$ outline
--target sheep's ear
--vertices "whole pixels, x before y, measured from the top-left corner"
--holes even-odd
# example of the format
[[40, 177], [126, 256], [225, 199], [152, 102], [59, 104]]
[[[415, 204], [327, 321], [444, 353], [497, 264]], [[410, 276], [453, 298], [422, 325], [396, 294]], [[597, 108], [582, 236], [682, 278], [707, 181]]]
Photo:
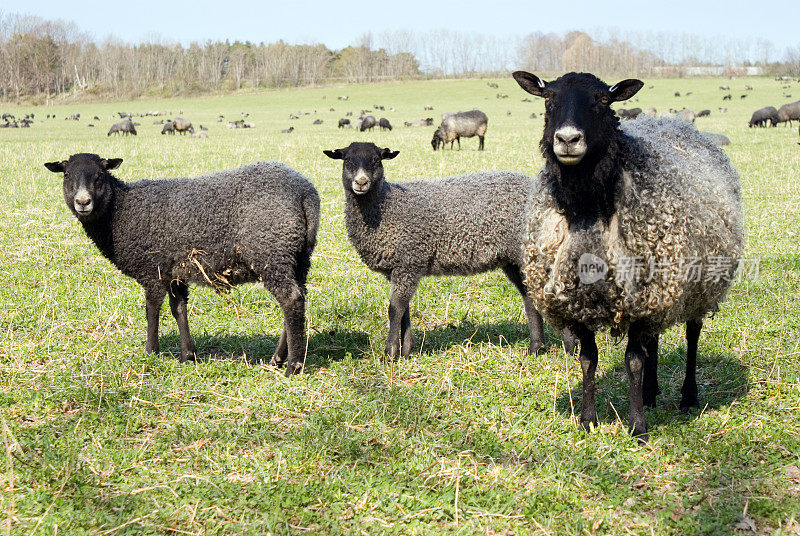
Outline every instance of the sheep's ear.
[[52, 172], [57, 173], [63, 173], [67, 162], [65, 161], [61, 161], [57, 162], [48, 162], [43, 165]]
[[532, 74], [525, 71], [516, 71], [511, 74], [521, 87], [530, 94], [541, 97], [546, 86], [547, 82]]
[[337, 149], [333, 150], [323, 150], [323, 153], [327, 156], [332, 159], [344, 159], [344, 153], [342, 149]]
[[119, 167], [124, 160], [120, 158], [114, 158], [112, 159], [101, 159], [101, 164], [105, 170], [111, 170], [115, 169]]
[[612, 101], [617, 102], [626, 100], [634, 96], [644, 85], [643, 81], [636, 79], [627, 79], [613, 85], [609, 89]]
[[396, 157], [399, 153], [399, 149], [398, 151], [392, 151], [388, 148], [383, 148], [381, 151], [381, 159], [392, 159]]

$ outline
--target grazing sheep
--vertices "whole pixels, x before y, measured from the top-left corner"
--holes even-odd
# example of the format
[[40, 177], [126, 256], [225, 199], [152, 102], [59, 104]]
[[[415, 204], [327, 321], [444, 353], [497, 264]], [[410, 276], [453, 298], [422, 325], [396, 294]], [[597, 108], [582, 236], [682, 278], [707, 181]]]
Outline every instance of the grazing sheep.
[[791, 127], [792, 121], [796, 120], [800, 121], [800, 101], [794, 102], [782, 105], [778, 110], [778, 122], [788, 123]]
[[724, 134], [712, 132], [701, 131], [701, 135], [702, 134], [710, 139], [718, 146], [725, 146], [730, 144], [730, 139], [726, 136]]
[[434, 133], [431, 143], [435, 152], [441, 146], [443, 151], [446, 143], [450, 143], [452, 150], [454, 141], [458, 141], [459, 150], [461, 149], [460, 138], [478, 136], [479, 140], [479, 145], [478, 150], [484, 150], [484, 138], [488, 123], [488, 118], [485, 113], [479, 110], [472, 110], [467, 112], [459, 112], [455, 114], [445, 114], [441, 124]]
[[175, 131], [174, 123], [171, 121], [167, 121], [164, 125], [162, 129], [161, 134], [167, 134], [174, 135]]
[[376, 118], [372, 115], [363, 115], [359, 119], [360, 123], [358, 126], [359, 131], [363, 132], [367, 130], [372, 130], [377, 123]]
[[702, 117], [710, 116], [711, 112], [709, 109], [706, 109], [699, 111], [696, 115], [697, 118]]
[[768, 106], [754, 111], [748, 124], [751, 129], [753, 126], [762, 127], [766, 127], [768, 120], [774, 128], [779, 121], [778, 110], [772, 106]]
[[346, 128], [344, 127], [350, 128], [351, 124], [350, 120], [346, 118], [342, 118], [338, 120], [338, 128]]
[[132, 121], [128, 118], [118, 123], [113, 124], [108, 133], [107, 136], [109, 136], [112, 134], [122, 134], [127, 136], [128, 134], [137, 135], [135, 127]]
[[[524, 222], [523, 207], [532, 182], [530, 177], [511, 171], [484, 172], [435, 180], [395, 183], [385, 182], [382, 160], [395, 158], [399, 152], [356, 141], [346, 148], [322, 151], [330, 158], [343, 160], [342, 177], [345, 194], [345, 222], [351, 242], [369, 268], [386, 276], [391, 284], [389, 315], [390, 326], [385, 351], [388, 357], [407, 356], [413, 347], [413, 338], [410, 323], [409, 303], [422, 277], [432, 275], [471, 275], [501, 268], [523, 296], [530, 334], [529, 353], [541, 350], [544, 339], [541, 317], [533, 307], [521, 279], [522, 241]], [[565, 341], [568, 350], [573, 351], [570, 339]]]
[[389, 121], [389, 120], [383, 117], [379, 119], [378, 124], [381, 130], [385, 129], [390, 131], [392, 130], [392, 126]]
[[185, 118], [179, 117], [175, 117], [173, 121], [174, 130], [182, 134], [182, 135], [188, 132], [190, 134], [194, 133], [194, 129], [191, 122]]
[[630, 109], [620, 109], [616, 112], [618, 116], [622, 119], [626, 119], [631, 120], [635, 119], [642, 114], [642, 109], [638, 107]]
[[293, 132], [294, 128], [295, 127], [291, 126], [289, 128], [281, 130], [281, 133], [285, 133], [288, 134], [292, 132]]
[[684, 109], [676, 113], [676, 119], [689, 123], [694, 123], [696, 118], [696, 114], [692, 110], [684, 108]]
[[598, 358], [594, 332], [609, 327], [613, 335], [628, 334], [625, 362], [630, 384], [629, 428], [644, 442], [648, 431], [642, 405], [653, 405], [658, 391], [657, 374], [658, 335], [674, 324], [687, 323], [687, 371], [682, 390], [681, 409], [698, 405], [695, 375], [697, 344], [704, 316], [717, 310], [731, 284], [744, 247], [739, 177], [722, 151], [690, 125], [670, 119], [642, 119], [621, 126], [609, 104], [631, 98], [644, 84], [629, 78], [610, 87], [590, 73], [569, 73], [549, 83], [527, 72], [517, 71], [513, 76], [525, 91], [546, 98], [545, 129], [540, 145], [546, 162], [526, 208], [529, 220], [525, 242], [525, 280], [539, 312], [557, 328], [569, 327], [580, 341], [580, 358], [583, 374], [583, 399], [580, 422], [586, 430], [597, 424], [594, 376]]
[[262, 162], [198, 177], [167, 180], [144, 180], [127, 184], [109, 173], [121, 165], [122, 159], [105, 159], [93, 154], [74, 154], [68, 160], [44, 164], [51, 172], [64, 173], [63, 192], [66, 203], [100, 251], [124, 274], [135, 279], [145, 290], [147, 327], [146, 351], [157, 353], [159, 349], [158, 332], [159, 312], [166, 294], [177, 323], [181, 344], [180, 361], [195, 360], [196, 348], [188, 327], [187, 302], [190, 283], [206, 284], [222, 291], [240, 283], [260, 281], [275, 296], [284, 313], [284, 326], [271, 363], [279, 366], [288, 359], [286, 375], [302, 370], [305, 356], [305, 282], [316, 240], [320, 203], [316, 189], [303, 175], [282, 163]]

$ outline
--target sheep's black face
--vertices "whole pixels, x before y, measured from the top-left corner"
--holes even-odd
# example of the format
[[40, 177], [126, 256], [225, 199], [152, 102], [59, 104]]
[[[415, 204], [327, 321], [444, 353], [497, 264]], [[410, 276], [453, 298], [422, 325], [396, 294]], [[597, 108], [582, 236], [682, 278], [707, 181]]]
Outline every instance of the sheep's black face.
[[330, 158], [343, 160], [343, 168], [342, 177], [344, 189], [357, 195], [363, 195], [373, 190], [383, 181], [384, 175], [382, 159], [392, 159], [398, 155], [400, 151], [392, 151], [387, 148], [381, 149], [372, 143], [354, 142], [348, 148], [322, 151]]
[[443, 140], [440, 135], [439, 130], [438, 130], [434, 132], [434, 134], [431, 143], [434, 151], [436, 151], [440, 145], [444, 146], [444, 144]]
[[608, 142], [614, 138], [620, 122], [609, 105], [613, 102], [626, 100], [633, 96], [644, 85], [640, 80], [631, 79], [609, 86], [590, 73], [569, 73], [551, 82], [546, 82], [527, 72], [518, 71], [512, 74], [523, 89], [545, 99], [545, 125], [544, 134], [540, 145], [545, 156], [554, 157], [564, 166], [575, 166], [579, 164], [596, 162], [608, 149]]
[[107, 170], [116, 169], [122, 163], [122, 159], [102, 159], [98, 155], [82, 153], [73, 155], [66, 161], [44, 163], [46, 167], [52, 172], [64, 174], [63, 185], [64, 198], [68, 206], [80, 221], [87, 222], [93, 221], [104, 214], [113, 195], [110, 182], [111, 177]]

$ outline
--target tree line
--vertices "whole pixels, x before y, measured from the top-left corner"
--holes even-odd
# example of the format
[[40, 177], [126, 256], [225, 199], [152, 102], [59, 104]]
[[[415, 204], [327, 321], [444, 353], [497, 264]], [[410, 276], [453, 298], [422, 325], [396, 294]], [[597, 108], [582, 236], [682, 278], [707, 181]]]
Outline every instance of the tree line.
[[[765, 66], [771, 51], [769, 42], [733, 41], [726, 48], [691, 35], [678, 39], [667, 34], [647, 35], [626, 32], [624, 41], [616, 31], [570, 32], [563, 35], [536, 33], [523, 37], [499, 38], [447, 30], [420, 34], [404, 30], [362, 35], [354, 45], [334, 51], [321, 44], [297, 44], [206, 41], [187, 45], [155, 39], [136, 45], [110, 38], [98, 43], [71, 22], [46, 20], [36, 16], [0, 15], [0, 87], [1, 100], [38, 99], [76, 93], [108, 97], [164, 96], [254, 88], [311, 85], [334, 81], [365, 82], [411, 78], [465, 76], [505, 73], [517, 67], [550, 73], [578, 70], [632, 76], [657, 76], [665, 66], [684, 66], [726, 62], [746, 63], [755, 55]], [[800, 47], [788, 50], [784, 63], [767, 65], [769, 71], [800, 75]], [[724, 58], [717, 57], [721, 48], [727, 51]]]

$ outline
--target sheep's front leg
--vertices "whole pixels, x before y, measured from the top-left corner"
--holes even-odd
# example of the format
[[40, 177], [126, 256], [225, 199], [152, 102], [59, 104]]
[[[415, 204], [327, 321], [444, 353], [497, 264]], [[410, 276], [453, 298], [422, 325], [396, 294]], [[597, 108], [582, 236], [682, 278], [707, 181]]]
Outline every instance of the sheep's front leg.
[[145, 290], [146, 311], [147, 328], [146, 351], [152, 353], [159, 353], [159, 322], [160, 310], [166, 293], [163, 288]]
[[595, 339], [595, 333], [582, 324], [580, 324], [574, 327], [573, 331], [580, 341], [580, 360], [582, 371], [582, 401], [580, 421], [583, 428], [589, 432], [592, 426], [597, 427], [597, 417], [595, 401], [595, 373], [598, 360], [598, 351]]
[[188, 285], [181, 282], [174, 282], [170, 285], [169, 300], [171, 311], [177, 323], [181, 346], [180, 362], [192, 361], [196, 359], [196, 347], [189, 330], [187, 305], [188, 303]]
[[643, 387], [644, 367], [647, 360], [647, 350], [646, 345], [653, 336], [644, 332], [640, 326], [632, 325], [628, 331], [628, 343], [625, 356], [626, 369], [629, 380], [630, 395], [629, 428], [632, 434], [638, 438], [641, 444], [648, 440], [647, 433], [647, 427], [644, 415], [643, 404]]
[[697, 385], [696, 382], [696, 364], [699, 338], [702, 327], [702, 320], [689, 320], [686, 325], [687, 352], [686, 359], [686, 372], [681, 391], [682, 395], [680, 405], [682, 411], [687, 412], [691, 407], [698, 408], [699, 406]]
[[536, 309], [532, 300], [529, 296], [523, 281], [523, 277], [519, 267], [513, 264], [510, 264], [503, 267], [503, 271], [507, 277], [514, 285], [520, 293], [522, 297], [526, 315], [529, 331], [529, 340], [528, 355], [534, 355], [542, 351], [544, 344], [544, 330], [542, 317]]
[[645, 342], [645, 347], [646, 353], [644, 365], [643, 388], [643, 405], [650, 407], [655, 407], [656, 403], [656, 398], [660, 391], [657, 378], [658, 360], [658, 335], [654, 335]]
[[418, 279], [410, 275], [393, 273], [390, 278], [391, 286], [390, 302], [388, 311], [389, 323], [389, 330], [385, 350], [386, 357], [395, 360], [400, 356], [406, 357], [410, 353], [412, 340], [410, 321], [409, 303], [417, 287]]

